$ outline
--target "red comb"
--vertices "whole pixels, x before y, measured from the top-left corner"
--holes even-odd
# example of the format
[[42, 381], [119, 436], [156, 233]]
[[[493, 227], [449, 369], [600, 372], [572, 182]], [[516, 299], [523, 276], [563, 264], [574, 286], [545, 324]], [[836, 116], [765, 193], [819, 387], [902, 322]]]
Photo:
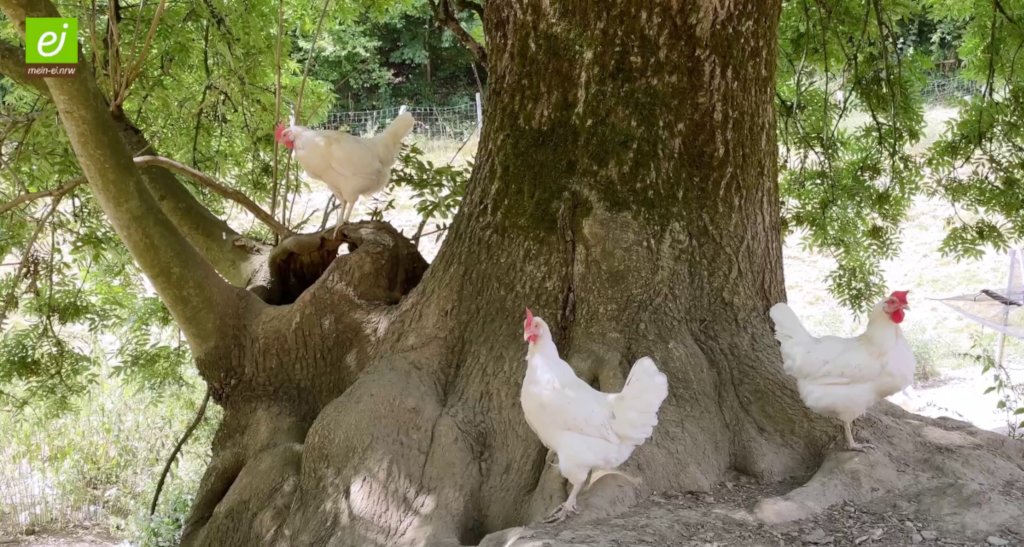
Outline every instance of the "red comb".
[[283, 123], [279, 123], [276, 127], [275, 132], [275, 140], [279, 142], [281, 142], [282, 137], [285, 130], [285, 125], [284, 127]]
[[532, 323], [534, 317], [530, 309], [526, 307], [526, 318], [524, 324], [525, 327], [529, 327]]
[[907, 295], [910, 291], [895, 291], [891, 293], [891, 297], [895, 298], [899, 301], [904, 305], [908, 305]]

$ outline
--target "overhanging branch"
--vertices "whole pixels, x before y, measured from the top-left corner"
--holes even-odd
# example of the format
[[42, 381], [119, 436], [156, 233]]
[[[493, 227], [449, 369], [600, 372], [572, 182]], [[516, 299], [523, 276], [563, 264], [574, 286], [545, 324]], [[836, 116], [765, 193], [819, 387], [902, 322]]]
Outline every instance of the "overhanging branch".
[[[165, 167], [154, 166], [140, 170], [146, 186], [163, 211], [179, 230], [206, 259], [233, 285], [243, 287], [248, 283], [252, 266], [252, 253], [246, 249], [257, 245], [238, 246], [238, 242], [244, 239], [223, 220], [215, 215], [207, 208]], [[157, 155], [158, 153], [139, 129], [134, 126], [121, 109], [115, 109], [110, 113], [125, 145], [135, 154]]]
[[[487, 65], [487, 56], [485, 48], [462, 26], [458, 19], [456, 10], [452, 7], [452, 0], [427, 0], [436, 20], [455, 35], [456, 39], [471, 51], [478, 63], [486, 69]], [[471, 6], [467, 6], [473, 11], [478, 12], [482, 19], [483, 8], [474, 2], [468, 2]], [[463, 5], [467, 2], [459, 2]]]
[[[242, 237], [194, 198], [169, 171], [161, 167], [143, 170], [142, 174], [148, 188], [163, 211], [181, 232], [212, 265], [232, 284], [241, 287], [247, 283], [251, 274], [251, 253], [235, 243]], [[25, 78], [24, 50], [19, 46], [0, 41], [0, 73], [20, 85], [30, 87], [49, 98], [50, 93], [43, 78]], [[156, 152], [143, 134], [124, 115], [122, 110], [114, 108], [111, 113], [114, 123], [126, 146], [135, 153]], [[4, 212], [25, 202], [50, 196], [46, 191], [20, 196], [3, 207], [0, 212]], [[63, 191], [60, 187], [52, 192]]]
[[160, 166], [182, 174], [210, 189], [221, 196], [237, 203], [244, 207], [258, 219], [269, 227], [277, 234], [283, 237], [294, 235], [292, 231], [278, 221], [266, 211], [240, 191], [222, 185], [203, 173], [191, 167], [165, 157], [155, 156], [141, 156], [133, 159], [138, 166]]
[[23, 194], [6, 203], [0, 205], [0, 215], [22, 204], [49, 197], [59, 197], [64, 195], [78, 186], [87, 182], [84, 177], [78, 177], [70, 181], [59, 187], [53, 189]]

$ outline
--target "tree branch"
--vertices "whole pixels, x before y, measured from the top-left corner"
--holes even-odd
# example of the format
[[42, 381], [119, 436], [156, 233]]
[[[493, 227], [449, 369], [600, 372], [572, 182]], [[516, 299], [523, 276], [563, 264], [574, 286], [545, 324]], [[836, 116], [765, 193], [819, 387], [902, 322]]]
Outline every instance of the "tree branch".
[[[212, 213], [166, 168], [155, 166], [140, 170], [148, 189], [163, 211], [181, 232], [212, 265], [222, 275], [232, 284], [239, 287], [245, 287], [252, 272], [252, 254], [246, 249], [252, 245], [238, 245], [243, 238], [223, 220]], [[135, 154], [147, 152], [151, 155], [158, 155], [156, 151], [141, 132], [125, 116], [121, 109], [111, 113], [114, 120], [128, 149]]]
[[87, 182], [85, 178], [79, 177], [72, 180], [59, 187], [53, 189], [23, 194], [6, 203], [0, 205], [0, 215], [24, 203], [27, 203], [32, 201], [49, 197], [60, 197], [82, 184]]
[[198, 410], [193, 420], [176, 444], [165, 464], [158, 481], [150, 507], [150, 516], [154, 515], [157, 507], [158, 501], [171, 466], [185, 444], [202, 421], [211, 397], [211, 389], [207, 387], [206, 393]]
[[477, 15], [481, 22], [483, 22], [484, 16], [484, 7], [479, 3], [472, 0], [455, 0], [456, 6], [459, 10], [466, 10], [473, 11]]
[[[478, 63], [486, 69], [487, 67], [487, 55], [484, 46], [477, 41], [460, 23], [454, 11], [450, 0], [427, 0], [430, 6], [436, 20], [454, 34], [456, 38], [466, 47], [470, 50]], [[482, 17], [482, 7], [480, 13]]]
[[140, 156], [133, 159], [138, 166], [160, 166], [182, 174], [209, 188], [219, 195], [240, 204], [277, 234], [283, 237], [292, 236], [293, 232], [274, 218], [266, 211], [240, 191], [222, 185], [203, 173], [191, 167], [165, 157], [155, 156]]
[[[164, 212], [181, 232], [232, 285], [243, 287], [247, 284], [251, 271], [251, 253], [236, 243], [241, 237], [222, 220], [214, 215], [204, 206], [168, 171], [162, 168], [144, 169], [142, 174], [147, 186]], [[49, 98], [50, 92], [42, 78], [25, 78], [24, 50], [19, 46], [0, 41], [0, 73], [20, 84], [33, 88]], [[111, 115], [127, 147], [135, 153], [156, 152], [144, 136], [124, 115], [120, 109], [114, 109]], [[47, 196], [40, 194], [34, 197], [26, 197], [22, 202]], [[19, 204], [11, 202], [12, 207]]]
[[160, 0], [144, 42], [134, 62], [126, 69], [123, 79], [110, 108], [120, 108], [127, 96], [128, 91], [134, 82], [141, 73], [146, 59], [150, 51], [153, 39], [166, 5], [166, 0]]
[[43, 79], [39, 78], [26, 78], [26, 66], [23, 60], [25, 57], [25, 51], [20, 47], [15, 45], [0, 41], [0, 74], [1, 74], [22, 85], [30, 87], [43, 94], [49, 97], [49, 91]]
[[[226, 326], [222, 319], [226, 312], [239, 306], [238, 294], [197, 251], [168, 218], [147, 189], [111, 117], [105, 100], [91, 75], [87, 60], [79, 59], [79, 74], [73, 78], [44, 78], [76, 156], [96, 198], [119, 237], [123, 241], [182, 329], [196, 354], [203, 354], [216, 344]], [[25, 17], [60, 17], [59, 13], [48, 0], [0, 0], [0, 7], [23, 34]]]

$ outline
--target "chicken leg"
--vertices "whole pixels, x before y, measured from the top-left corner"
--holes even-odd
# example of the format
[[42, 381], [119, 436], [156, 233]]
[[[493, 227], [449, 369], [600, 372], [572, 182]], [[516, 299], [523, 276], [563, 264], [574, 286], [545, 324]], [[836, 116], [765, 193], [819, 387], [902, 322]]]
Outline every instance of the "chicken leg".
[[847, 449], [853, 451], [865, 452], [868, 449], [875, 449], [874, 445], [866, 443], [859, 444], [855, 442], [852, 432], [851, 426], [851, 422], [843, 421], [844, 431], [847, 443]]
[[577, 513], [577, 497], [580, 492], [586, 483], [589, 475], [589, 470], [585, 469], [573, 468], [567, 469], [562, 466], [560, 457], [560, 470], [563, 476], [567, 478], [573, 486], [571, 491], [566, 501], [553, 511], [543, 522], [546, 523], [556, 523], [564, 520], [571, 515]]
[[348, 222], [354, 208], [355, 200], [348, 202], [344, 199], [338, 198], [339, 206], [338, 221], [333, 236], [334, 239], [338, 239], [343, 225]]
[[584, 484], [586, 479], [579, 482], [573, 482], [573, 487], [566, 501], [553, 511], [548, 517], [544, 519], [543, 523], [555, 523], [563, 521], [569, 516], [577, 513], [578, 509], [576, 503], [577, 497]]

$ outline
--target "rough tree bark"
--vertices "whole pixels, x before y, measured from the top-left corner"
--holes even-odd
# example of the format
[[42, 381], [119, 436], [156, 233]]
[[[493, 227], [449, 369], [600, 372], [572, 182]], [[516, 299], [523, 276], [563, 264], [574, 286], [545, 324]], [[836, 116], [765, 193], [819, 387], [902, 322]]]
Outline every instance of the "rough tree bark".
[[[839, 428], [807, 412], [781, 368], [766, 309], [784, 298], [772, 101], [779, 2], [694, 1], [638, 3], [627, 0], [529, 2], [489, 2], [485, 18], [490, 74], [486, 127], [467, 195], [440, 255], [429, 269], [409, 242], [384, 224], [347, 225], [341, 243], [312, 234], [290, 238], [268, 255], [249, 291], [214, 276], [214, 245], [142, 190], [127, 147], [95, 136], [115, 132], [94, 83], [84, 78], [46, 81], [85, 172], [108, 216], [187, 334], [200, 368], [225, 416], [214, 443], [213, 458], [184, 531], [183, 545], [439, 545], [478, 542], [486, 533], [535, 520], [565, 498], [564, 485], [522, 417], [518, 399], [526, 352], [520, 329], [525, 305], [550, 322], [563, 355], [583, 377], [605, 391], [619, 390], [634, 359], [650, 354], [669, 377], [670, 391], [654, 436], [626, 465], [644, 480], [640, 490], [705, 490], [732, 469], [768, 480], [814, 470]], [[797, 493], [760, 511], [767, 520], [784, 520], [810, 505]], [[47, 2], [2, 0], [9, 18], [55, 13]], [[886, 413], [870, 422], [872, 432], [893, 442], [911, 431]], [[611, 499], [614, 483], [601, 480], [580, 500], [585, 512]], [[1014, 449], [986, 440], [981, 449], [1007, 468]], [[835, 485], [822, 474], [806, 488]], [[227, 276], [238, 258], [216, 268]], [[331, 261], [343, 241], [351, 251]]]
[[[560, 478], [544, 468], [544, 452], [521, 418], [517, 397], [523, 371], [522, 310], [528, 304], [554, 326], [561, 349], [581, 375], [607, 391], [620, 388], [630, 362], [649, 354], [667, 371], [672, 387], [656, 436], [630, 463], [651, 488], [707, 488], [731, 468], [769, 479], [811, 469], [835, 429], [808, 414], [781, 372], [766, 309], [784, 297], [772, 109], [777, 3], [722, 6], [689, 3], [638, 8], [634, 2], [617, 2], [597, 11], [585, 3], [511, 3], [491, 4], [486, 20], [492, 75], [485, 132], [469, 192], [444, 248], [420, 285], [395, 306], [369, 308], [353, 316], [321, 280], [288, 308], [261, 308], [248, 323], [243, 345], [225, 341], [242, 359], [222, 366], [226, 375], [269, 358], [257, 348], [278, 346], [285, 337], [297, 336], [294, 351], [272, 359], [268, 371], [337, 370], [322, 401], [298, 413], [289, 397], [276, 401], [233, 388], [213, 467], [185, 536], [188, 544], [275, 542], [283, 544], [434, 544], [446, 539], [473, 542], [487, 532], [527, 521], [546, 511], [564, 495]], [[362, 350], [343, 346], [335, 336], [355, 330], [374, 337]], [[313, 334], [294, 326], [299, 320], [309, 322]], [[333, 323], [323, 317], [327, 307], [337, 312]]]

